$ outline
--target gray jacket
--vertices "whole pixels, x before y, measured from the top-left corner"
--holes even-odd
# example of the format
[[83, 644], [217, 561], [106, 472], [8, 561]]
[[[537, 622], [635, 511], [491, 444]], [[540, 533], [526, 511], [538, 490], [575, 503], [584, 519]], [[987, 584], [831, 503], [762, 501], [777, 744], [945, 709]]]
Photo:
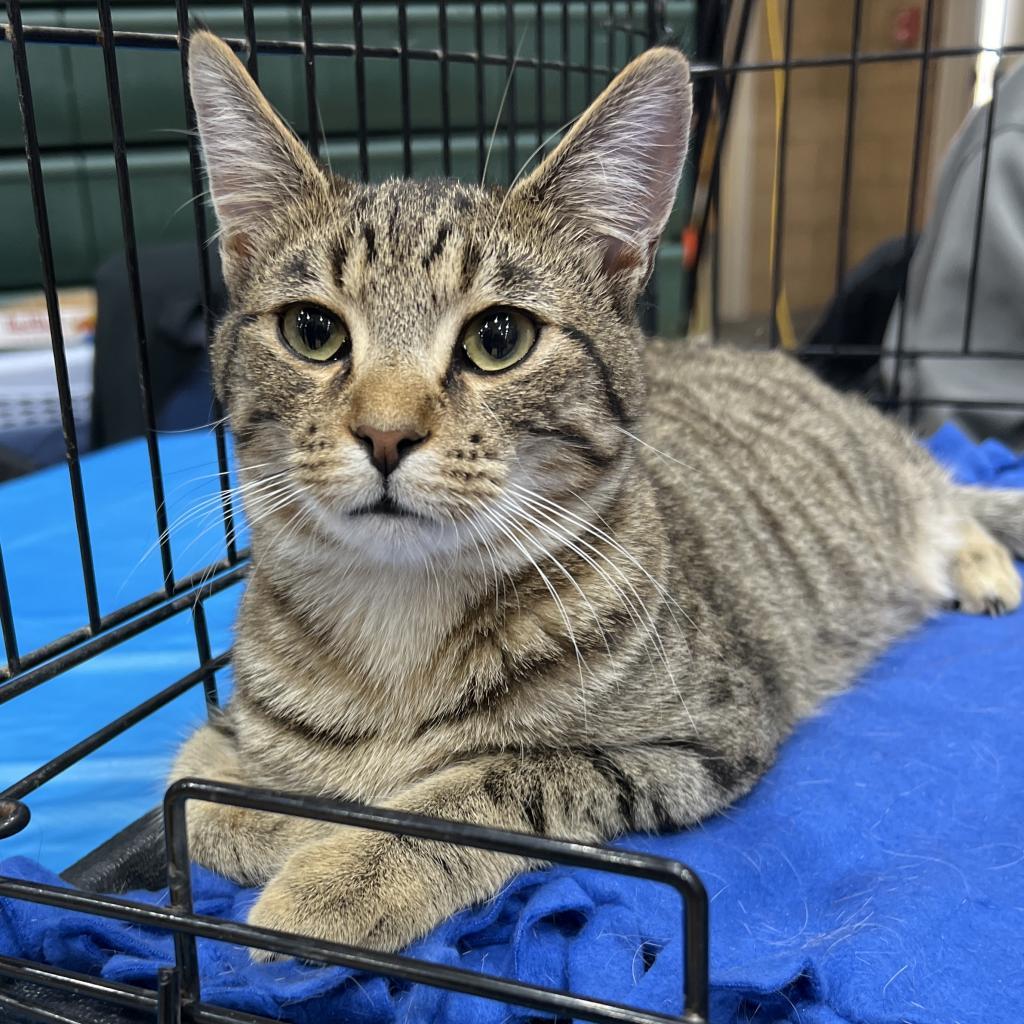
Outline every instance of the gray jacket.
[[[917, 408], [916, 426], [927, 434], [952, 419], [976, 440], [995, 435], [1016, 449], [1024, 448], [1024, 64], [998, 82], [979, 253], [969, 351], [996, 354], [963, 358], [913, 355], [923, 351], [959, 353], [964, 350], [968, 292], [989, 107], [978, 108], [969, 115], [946, 155], [940, 177], [933, 212], [910, 263], [902, 344], [899, 339], [900, 308], [898, 303], [890, 319], [885, 340], [886, 351], [911, 357], [899, 362], [900, 397], [925, 404]], [[1017, 408], [956, 408], [950, 401], [1016, 404]], [[898, 360], [884, 356], [882, 370], [887, 383], [893, 383]], [[999, 353], [1011, 353], [1019, 358], [1000, 358]]]

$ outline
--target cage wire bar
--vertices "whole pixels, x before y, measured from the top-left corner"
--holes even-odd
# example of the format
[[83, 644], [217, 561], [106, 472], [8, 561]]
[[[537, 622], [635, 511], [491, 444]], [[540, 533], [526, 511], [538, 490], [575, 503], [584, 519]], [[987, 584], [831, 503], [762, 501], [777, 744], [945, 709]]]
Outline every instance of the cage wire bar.
[[[246, 42], [246, 53], [245, 57], [247, 69], [254, 81], [259, 84], [258, 65], [258, 51], [255, 18], [252, 0], [242, 0], [244, 30]], [[184, 30], [179, 21], [179, 35], [184, 40], [187, 35], [187, 23]], [[183, 69], [183, 85], [187, 92], [187, 69]], [[182, 46], [183, 50], [187, 50], [187, 46]]]
[[313, 33], [311, 0], [301, 0], [301, 21], [303, 41], [304, 80], [306, 99], [306, 113], [308, 125], [308, 147], [313, 157], [318, 160], [320, 153], [320, 118], [316, 93], [315, 53], [313, 49]]
[[776, 154], [772, 219], [774, 227], [773, 247], [771, 257], [771, 289], [769, 334], [771, 347], [776, 347], [780, 344], [779, 305], [782, 295], [782, 263], [785, 226], [785, 188], [787, 165], [787, 145], [790, 111], [794, 0], [786, 0], [785, 20], [783, 29], [784, 39], [782, 104], [780, 124], [776, 146]]
[[[913, 247], [918, 195], [920, 184], [921, 161], [927, 92], [933, 26], [934, 0], [926, 0], [916, 111], [910, 184], [907, 206], [903, 251], [905, 259], [909, 259]], [[895, 353], [895, 367], [886, 398], [888, 404], [898, 405], [900, 399], [904, 356], [906, 325], [906, 304], [903, 293], [899, 300], [898, 322]]]
[[365, 63], [366, 51], [364, 39], [363, 0], [353, 0], [353, 24], [356, 89], [357, 129], [359, 155], [360, 179], [364, 183], [369, 182], [369, 171], [367, 109], [367, 99], [365, 73]]
[[[481, 5], [477, 4], [474, 8], [474, 26], [476, 54], [475, 63], [475, 83], [478, 176], [481, 184], [485, 183], [487, 166], [486, 125], [485, 103], [486, 99], [484, 69], [484, 34], [483, 13]], [[448, 55], [449, 61], [455, 60], [454, 54], [449, 50]]]
[[510, 0], [506, 0], [505, 11], [506, 86], [503, 101], [507, 110], [506, 124], [508, 169], [507, 180], [512, 181], [516, 176], [518, 165], [517, 158], [516, 135], [518, 128], [515, 69], [518, 56], [518, 48], [516, 44], [516, 31], [514, 11], [514, 5]]
[[855, 0], [851, 30], [851, 60], [849, 66], [846, 115], [843, 148], [843, 164], [840, 194], [840, 212], [837, 245], [835, 291], [839, 293], [846, 278], [848, 254], [847, 242], [849, 229], [853, 164], [854, 156], [853, 143], [857, 111], [857, 91], [860, 66], [860, 44], [863, 25], [863, 0]]
[[[186, 1020], [239, 1024], [261, 1018], [202, 1003], [194, 957], [195, 937], [221, 939], [422, 982], [584, 1020], [626, 1022], [707, 1021], [707, 900], [699, 881], [687, 868], [654, 858], [348, 805], [196, 781], [173, 787], [165, 801], [164, 829], [173, 904], [168, 908], [0, 878], [0, 895], [161, 928], [176, 935], [176, 966], [160, 973], [154, 990], [119, 984], [44, 965], [0, 957], [0, 977], [156, 1015], [161, 1024]], [[201, 195], [203, 178], [187, 75], [190, 6], [187, 0], [175, 0], [176, 33], [116, 29], [110, 0], [97, 1], [98, 28], [24, 23], [21, 0], [6, 0], [5, 38], [11, 51], [51, 341], [86, 611], [83, 625], [32, 650], [19, 649], [16, 619], [0, 546], [0, 626], [6, 661], [0, 668], [0, 704], [11, 701], [174, 616], [190, 615], [198, 665], [0, 792], [0, 838], [24, 829], [30, 817], [25, 799], [43, 784], [186, 692], [200, 686], [209, 711], [218, 707], [217, 672], [230, 662], [230, 650], [213, 651], [205, 610], [207, 599], [245, 581], [249, 552], [238, 547], [238, 517], [232, 501], [223, 410], [215, 406], [213, 425], [225, 556], [183, 577], [176, 575], [155, 424], [126, 138], [116, 54], [125, 47], [179, 52], [186, 125], [189, 181], [194, 195]], [[666, 1016], [392, 956], [289, 936], [195, 915], [188, 890], [185, 801], [204, 799], [625, 873], [672, 885], [683, 899], [685, 985], [682, 1017]], [[162, 587], [115, 609], [101, 608], [57, 295], [57, 279], [28, 58], [28, 43], [98, 48], [102, 55], [124, 250], [135, 333], [139, 399], [143, 410]], [[468, 49], [454, 46], [449, 0], [437, 0], [437, 48], [411, 43], [408, 0], [391, 0], [397, 23], [394, 45], [368, 44], [365, 0], [351, 0], [351, 41], [320, 41], [312, 0], [299, 0], [299, 39], [261, 39], [253, 0], [241, 0], [242, 37], [227, 39], [257, 81], [263, 56], [287, 53], [302, 60], [306, 144], [315, 157], [325, 155], [332, 140], [323, 126], [317, 92], [317, 61], [352, 61], [358, 177], [370, 181], [375, 137], [370, 129], [367, 62], [385, 61], [397, 70], [402, 174], [415, 173], [412, 80], [413, 66], [437, 65], [443, 173], [453, 172], [452, 70], [462, 65], [475, 89], [465, 133], [479, 180], [503, 174], [489, 158], [498, 133], [505, 139], [505, 180], [519, 174], [524, 138], [536, 136], [536, 156], [548, 149], [578, 109], [577, 85], [591, 97], [624, 62], [646, 46], [668, 39], [664, 0], [500, 0], [472, 0]], [[696, 117], [694, 148], [698, 168], [709, 157], [710, 176], [695, 215], [699, 261], [710, 259], [711, 324], [718, 332], [718, 240], [705, 251], [710, 220], [718, 217], [724, 148], [739, 75], [780, 71], [784, 80], [773, 203], [777, 229], [771, 248], [770, 341], [779, 344], [778, 312], [784, 283], [786, 172], [791, 75], [801, 68], [847, 68], [848, 91], [845, 109], [835, 281], [838, 292], [847, 276], [859, 80], [865, 66], [913, 61], [919, 68], [906, 218], [900, 231], [909, 254], [918, 221], [930, 72], [938, 60], [978, 56], [982, 46], [934, 46], [934, 0], [926, 0], [920, 46], [882, 52], [863, 49], [864, 0], [854, 0], [849, 52], [797, 57], [793, 54], [794, 0], [785, 2], [782, 60], [746, 59], [755, 0], [698, 0], [693, 65]], [[895, 364], [890, 391], [882, 401], [895, 408], [940, 405], [1020, 409], [1022, 403], [907, 399], [900, 394], [901, 367], [918, 357], [1024, 359], [1024, 354], [989, 350], [971, 343], [998, 80], [986, 116], [984, 153], [960, 350], [905, 349], [903, 302], [895, 349], [835, 345], [803, 347], [801, 353], [838, 359], [872, 357]], [[206, 331], [212, 332], [209, 214], [203, 202], [194, 202], [193, 225]], [[0, 987], [0, 1008], [38, 1020], [73, 1020]], [[530, 79], [536, 92], [535, 110], [528, 113], [516, 90]], [[651, 292], [640, 315], [650, 326], [656, 296]], [[488, 71], [501, 71], [507, 83], [501, 98]], [[534, 53], [523, 53], [532, 9]], [[501, 44], [488, 48], [488, 29], [502, 28]], [[1000, 55], [1024, 53], [1020, 44], [1002, 46]], [[599, 54], [594, 33], [604, 31], [606, 47]], [[576, 41], [581, 10], [584, 40]], [[546, 103], [553, 82], [558, 96]], [[498, 119], [489, 117], [500, 97]]]
[[100, 27], [99, 40], [102, 49], [113, 144], [113, 151], [132, 313], [134, 322], [139, 389], [146, 429], [145, 433], [165, 591], [170, 597], [174, 586], [174, 574], [159, 448], [157, 437], [147, 333], [142, 304], [142, 293], [131, 190], [127, 161], [126, 140], [110, 4], [109, 0], [99, 0], [97, 7]]
[[970, 353], [977, 285], [978, 266], [984, 221], [984, 212], [987, 193], [993, 129], [998, 100], [1000, 77], [997, 72], [992, 83], [992, 93], [985, 117], [985, 139], [982, 154], [982, 161], [978, 200], [975, 216], [965, 315], [961, 353], [965, 355]]
[[410, 99], [408, 23], [406, 0], [397, 0], [399, 51], [401, 130], [403, 159], [403, 176], [409, 178], [412, 174], [412, 135]]
[[2, 545], [0, 547], [0, 634], [3, 638], [5, 657], [9, 673], [16, 673], [20, 667], [20, 659], [9, 591], [3, 557]]
[[[198, 937], [234, 942], [316, 962], [339, 965], [605, 1024], [703, 1024], [707, 1019], [707, 897], [701, 882], [691, 870], [672, 861], [641, 854], [438, 820], [414, 814], [319, 799], [266, 793], [240, 786], [183, 779], [169, 788], [164, 803], [164, 834], [172, 905], [167, 908], [111, 896], [99, 896], [49, 885], [0, 877], [0, 896], [171, 930], [175, 939], [175, 968], [161, 973], [156, 994], [136, 986], [115, 983], [14, 958], [0, 957], [0, 976], [26, 979], [108, 999], [116, 1004], [141, 1009], [164, 1009], [158, 1020], [257, 1021], [265, 1018], [202, 1005], [195, 941]], [[685, 941], [681, 1016], [670, 1016], [395, 955], [301, 937], [195, 914], [192, 909], [185, 810], [188, 800], [202, 800], [488, 850], [645, 879], [671, 887], [680, 897]], [[21, 1009], [32, 1010], [1, 994], [0, 1000]]]
[[[440, 78], [439, 90], [442, 158], [442, 167], [444, 175], [448, 177], [452, 175], [450, 100], [450, 66], [448, 58], [448, 0], [439, 0], [439, 56]], [[538, 75], [542, 73], [538, 66]]]
[[[85, 504], [77, 437], [57, 294], [55, 269], [43, 181], [41, 160], [19, 6], [11, 3], [7, 10], [12, 30], [9, 34], [23, 128], [25, 149], [44, 288], [66, 455], [88, 613], [88, 631], [96, 632], [101, 623], [91, 542]], [[5, 607], [8, 601], [6, 582], [3, 591]]]
[[[706, 194], [701, 205], [699, 195], [693, 199], [698, 208], [696, 244], [698, 254], [702, 253], [711, 216], [718, 217], [718, 198], [723, 147], [721, 143], [728, 127], [736, 75], [723, 74], [697, 78], [694, 87], [694, 103], [699, 115], [692, 129], [692, 150], [696, 154], [695, 169], [699, 175], [710, 135], [712, 109], [717, 117], [717, 140], [711, 149], [711, 166]], [[708, 4], [697, 26], [695, 61], [699, 67], [723, 54], [734, 5], [733, 0], [722, 5]], [[740, 62], [746, 42], [753, 0], [742, 0], [743, 6], [737, 16], [732, 60], [725, 66], [732, 67]], [[717, 243], [711, 248], [712, 278], [710, 294], [712, 337], [720, 337], [718, 310], [719, 283], [717, 278], [719, 247]], [[683, 316], [689, 321], [695, 308], [697, 275], [694, 271], [679, 290]]]
[[[203, 175], [196, 126], [196, 116], [188, 84], [188, 36], [189, 16], [187, 0], [176, 0], [177, 27], [180, 39], [180, 65], [183, 96], [186, 118], [190, 184], [193, 197], [203, 195]], [[218, 473], [218, 483], [220, 488], [227, 560], [231, 564], [237, 563], [239, 555], [236, 544], [233, 503], [231, 499], [224, 414], [218, 397], [213, 394], [212, 405]], [[192, 202], [200, 286], [200, 296], [207, 339], [211, 337], [215, 326], [211, 304], [211, 269], [209, 249], [204, 243], [208, 236], [206, 210], [204, 202]], [[255, 31], [251, 3], [245, 4], [245, 25], [247, 34]], [[256, 64], [256, 53], [254, 48], [250, 55], [250, 72], [255, 78]]]

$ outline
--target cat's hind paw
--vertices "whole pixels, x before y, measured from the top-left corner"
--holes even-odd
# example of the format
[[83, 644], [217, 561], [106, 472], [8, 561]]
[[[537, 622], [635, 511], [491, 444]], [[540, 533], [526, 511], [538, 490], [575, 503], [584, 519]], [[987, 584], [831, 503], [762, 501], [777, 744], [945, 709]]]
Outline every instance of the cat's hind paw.
[[967, 614], [998, 616], [1014, 611], [1021, 603], [1022, 585], [1020, 577], [1008, 549], [979, 526], [972, 523], [966, 532], [964, 543], [954, 558], [951, 573], [951, 580], [955, 594], [954, 607]]

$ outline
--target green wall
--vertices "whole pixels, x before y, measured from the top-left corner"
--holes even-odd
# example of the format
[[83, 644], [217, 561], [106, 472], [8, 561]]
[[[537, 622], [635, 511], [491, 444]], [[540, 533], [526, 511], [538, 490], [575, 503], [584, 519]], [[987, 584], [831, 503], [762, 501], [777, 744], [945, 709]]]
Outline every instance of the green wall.
[[[28, 43], [29, 62], [57, 275], [64, 284], [90, 282], [97, 265], [123, 247], [102, 53], [99, 47]], [[136, 231], [140, 243], [195, 238], [178, 50], [117, 49]], [[488, 181], [507, 182], [510, 168], [509, 142], [514, 142], [516, 168], [562, 123], [564, 108], [572, 117], [607, 80], [607, 74], [521, 68], [515, 73], [516, 134], [509, 127], [510, 102], [497, 117], [508, 71], [503, 65], [484, 67], [483, 135], [486, 143], [495, 123], [499, 124], [488, 166]], [[7, 244], [0, 246], [0, 289], [38, 288], [41, 281], [12, 64], [8, 55], [0, 56], [0, 193]], [[349, 56], [316, 56], [317, 96], [326, 155], [337, 173], [359, 174], [354, 60]], [[400, 68], [394, 58], [365, 58], [369, 168], [371, 180], [403, 173]], [[415, 177], [442, 174], [441, 70], [436, 60], [409, 60], [409, 118], [412, 129], [412, 172]], [[586, 64], [588, 27], [594, 65], [622, 64], [641, 40], [608, 28], [610, 9], [622, 25], [633, 7], [637, 27], [643, 27], [643, 3], [568, 3], [570, 63]], [[475, 64], [449, 63], [451, 154], [453, 176], [478, 181], [481, 128], [477, 113]], [[259, 82], [274, 105], [304, 137], [309, 131], [302, 55], [259, 54]], [[686, 180], [657, 267], [660, 332], [675, 333], [681, 325], [679, 230], [689, 207], [690, 180]], [[543, 34], [537, 33], [536, 3], [514, 4], [513, 48], [526, 60], [535, 56], [540, 41], [546, 59], [562, 59], [562, 5], [544, 4]], [[162, 33], [176, 32], [174, 4], [114, 3], [114, 29]], [[24, 24], [97, 28], [95, 4], [74, 2], [59, 7], [23, 4]], [[351, 4], [313, 3], [313, 37], [319, 42], [354, 43]], [[257, 33], [260, 39], [301, 39], [298, 5], [255, 4]], [[399, 36], [396, 4], [369, 0], [364, 5], [365, 46], [396, 46]], [[440, 46], [437, 4], [407, 4], [409, 47], [434, 50]], [[243, 37], [241, 5], [196, 4], [190, 11], [223, 36]], [[474, 52], [476, 27], [471, 4], [449, 3], [449, 50]], [[506, 6], [488, 2], [481, 6], [485, 53], [506, 54]], [[692, 30], [694, 0], [672, 0], [667, 7], [669, 25], [685, 46]], [[538, 132], [538, 111], [545, 127]]]

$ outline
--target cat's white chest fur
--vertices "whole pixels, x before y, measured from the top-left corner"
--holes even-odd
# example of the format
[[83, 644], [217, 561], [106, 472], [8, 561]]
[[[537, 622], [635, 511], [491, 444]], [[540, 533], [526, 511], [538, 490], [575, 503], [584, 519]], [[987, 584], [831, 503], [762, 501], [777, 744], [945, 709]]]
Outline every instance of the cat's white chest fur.
[[318, 632], [333, 638], [335, 649], [359, 675], [399, 691], [412, 680], [420, 679], [435, 661], [439, 649], [463, 617], [468, 596], [466, 580], [451, 576], [435, 566], [415, 570], [409, 566], [363, 565], [351, 564], [340, 552], [337, 558], [310, 558], [307, 551], [295, 552], [303, 579], [303, 602], [318, 619]]

